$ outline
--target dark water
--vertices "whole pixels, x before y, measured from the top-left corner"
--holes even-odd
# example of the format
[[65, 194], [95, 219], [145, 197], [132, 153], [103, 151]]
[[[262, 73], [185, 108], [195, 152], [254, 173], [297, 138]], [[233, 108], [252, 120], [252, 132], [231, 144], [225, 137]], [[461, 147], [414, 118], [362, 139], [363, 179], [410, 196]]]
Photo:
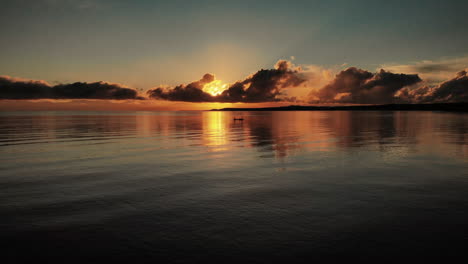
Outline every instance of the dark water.
[[[468, 114], [425, 112], [151, 112], [125, 113], [87, 112], [0, 113], [0, 228], [2, 257], [11, 262], [30, 260], [66, 263], [96, 260], [121, 261], [205, 262], [214, 260], [241, 263], [304, 262], [339, 258], [368, 259], [408, 259], [401, 256], [411, 255], [419, 260], [442, 256], [465, 255], [468, 245]], [[233, 121], [233, 117], [243, 116], [244, 121]]]

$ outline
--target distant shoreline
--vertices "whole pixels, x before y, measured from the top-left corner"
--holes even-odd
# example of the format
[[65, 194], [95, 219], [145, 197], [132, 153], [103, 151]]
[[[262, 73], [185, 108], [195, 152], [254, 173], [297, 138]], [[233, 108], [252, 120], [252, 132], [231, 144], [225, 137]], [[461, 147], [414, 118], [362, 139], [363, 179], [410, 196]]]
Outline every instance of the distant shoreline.
[[212, 109], [209, 111], [439, 111], [462, 112], [468, 112], [468, 101], [463, 103], [446, 103], [424, 104], [395, 104], [373, 105], [342, 106], [304, 106], [294, 105], [278, 107], [250, 108], [232, 108]]

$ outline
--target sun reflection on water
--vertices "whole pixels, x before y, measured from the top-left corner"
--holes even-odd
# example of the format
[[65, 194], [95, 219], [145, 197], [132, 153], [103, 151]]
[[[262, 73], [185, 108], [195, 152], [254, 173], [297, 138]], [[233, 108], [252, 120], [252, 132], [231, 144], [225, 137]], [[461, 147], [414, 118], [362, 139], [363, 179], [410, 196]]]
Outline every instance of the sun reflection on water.
[[227, 144], [228, 143], [227, 136], [227, 129], [226, 125], [228, 120], [226, 114], [222, 112], [204, 112], [203, 115], [203, 140], [205, 141], [205, 145], [210, 146], [214, 146], [217, 148], [212, 148], [213, 151], [220, 151], [228, 149]]

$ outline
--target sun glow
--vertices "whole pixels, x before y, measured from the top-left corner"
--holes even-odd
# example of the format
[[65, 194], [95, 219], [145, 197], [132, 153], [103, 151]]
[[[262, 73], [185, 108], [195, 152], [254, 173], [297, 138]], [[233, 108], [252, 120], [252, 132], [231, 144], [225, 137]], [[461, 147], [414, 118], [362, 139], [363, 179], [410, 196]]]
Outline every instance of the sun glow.
[[223, 83], [219, 80], [214, 80], [216, 81], [213, 81], [204, 85], [203, 90], [208, 93], [214, 96], [220, 95], [223, 91], [227, 89], [228, 85], [226, 84], [221, 84]]

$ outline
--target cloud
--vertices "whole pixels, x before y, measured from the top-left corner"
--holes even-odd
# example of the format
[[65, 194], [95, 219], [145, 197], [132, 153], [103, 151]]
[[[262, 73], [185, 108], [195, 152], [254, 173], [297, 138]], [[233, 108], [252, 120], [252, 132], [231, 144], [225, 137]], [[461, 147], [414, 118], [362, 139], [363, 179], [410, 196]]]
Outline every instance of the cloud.
[[214, 75], [206, 73], [199, 81], [192, 82], [186, 85], [179, 85], [171, 89], [165, 88], [157, 88], [147, 91], [148, 97], [155, 99], [159, 99], [173, 101], [201, 102], [213, 102], [213, 96], [207, 93], [202, 90], [204, 85], [215, 80]]
[[395, 74], [381, 69], [379, 72], [375, 73], [353, 67], [351, 67], [338, 73], [330, 83], [318, 90], [313, 90], [310, 94], [310, 99], [311, 103], [345, 103], [368, 104], [379, 104], [392, 103], [396, 101], [395, 94], [404, 87], [416, 84], [422, 81], [417, 74]]
[[468, 67], [468, 56], [464, 56], [457, 58], [448, 58], [436, 60], [427, 60], [406, 64], [385, 64], [381, 66], [381, 67], [390, 71], [397, 72], [412, 74], [417, 74], [425, 81], [427, 85], [436, 85], [443, 81], [448, 79], [452, 77], [454, 73], [459, 71]]
[[[199, 80], [190, 83], [167, 88], [160, 87], [147, 91], [148, 98], [169, 101], [201, 102], [252, 103], [284, 102], [295, 103], [337, 103], [360, 104], [413, 103], [452, 102], [468, 101], [468, 77], [466, 69], [461, 71], [456, 75], [434, 84], [422, 81], [419, 74], [395, 73], [382, 69], [375, 73], [354, 67], [348, 68], [337, 73], [338, 68], [331, 68], [327, 69], [316, 65], [303, 65], [299, 68], [286, 60], [279, 60], [273, 69], [262, 69], [244, 79], [228, 85], [216, 80], [214, 75], [207, 73]], [[45, 99], [105, 99], [112, 100], [145, 99], [138, 94], [137, 90], [119, 84], [104, 82], [79, 82], [53, 85], [41, 80], [29, 80], [0, 75], [0, 99], [22, 100]], [[426, 63], [417, 64], [413, 70], [428, 73], [444, 72], [454, 70], [450, 63]], [[217, 95], [207, 93], [208, 88], [216, 91]]]
[[424, 103], [435, 102], [441, 103], [462, 102], [468, 102], [468, 75], [466, 69], [457, 73], [455, 77], [440, 84], [434, 87], [425, 86], [419, 87], [415, 89], [404, 89], [399, 96], [404, 100], [408, 102]]
[[237, 82], [231, 85], [219, 95], [215, 96], [203, 91], [203, 86], [208, 83], [214, 81], [214, 76], [210, 74], [206, 74], [201, 80], [190, 83], [186, 85], [181, 85], [171, 88], [163, 88], [159, 87], [148, 91], [147, 93], [150, 98], [175, 101], [200, 102], [263, 102], [280, 101], [283, 89], [292, 87], [296, 87], [302, 84], [307, 80], [300, 75], [301, 69], [293, 66], [291, 62], [284, 60], [279, 60], [276, 64], [274, 69], [262, 69], [243, 80]]
[[69, 84], [60, 84], [53, 86], [44, 81], [27, 80], [5, 76], [0, 76], [0, 99], [110, 99], [114, 100], [133, 99], [143, 99], [139, 97], [137, 91], [133, 89], [125, 87], [119, 84], [115, 84], [104, 82], [95, 82], [91, 83], [81, 82], [77, 82]]
[[[409, 64], [393, 65], [383, 65], [388, 69], [408, 73], [417, 73], [424, 81], [420, 86], [412, 89], [408, 88], [401, 89], [397, 94], [401, 101], [412, 103], [450, 102], [455, 102], [468, 101], [467, 95], [468, 85], [466, 70], [459, 71], [462, 69], [467, 69], [468, 65], [468, 55], [456, 58], [447, 58], [436, 60], [426, 60]], [[452, 76], [457, 73], [455, 77]]]
[[300, 86], [295, 87], [292, 89], [283, 89], [280, 96], [277, 97], [282, 101], [294, 103], [306, 103], [308, 100], [308, 95], [311, 90], [316, 90], [323, 87], [334, 79], [335, 74], [337, 70], [335, 67], [327, 68], [317, 65], [309, 64], [311, 65], [301, 65], [297, 73], [296, 73], [300, 79], [305, 80]]

